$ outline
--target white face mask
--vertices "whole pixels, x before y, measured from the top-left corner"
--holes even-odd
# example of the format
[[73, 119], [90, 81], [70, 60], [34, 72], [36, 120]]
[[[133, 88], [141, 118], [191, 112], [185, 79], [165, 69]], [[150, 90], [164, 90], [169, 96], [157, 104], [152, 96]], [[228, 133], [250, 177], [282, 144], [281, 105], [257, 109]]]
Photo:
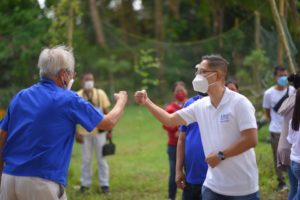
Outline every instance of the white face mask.
[[90, 80], [91, 81], [85, 81], [84, 83], [84, 87], [83, 85], [84, 89], [85, 89], [89, 90], [93, 88], [94, 88], [94, 81]]
[[66, 88], [67, 90], [71, 90], [71, 88], [74, 82], [74, 79], [71, 79], [68, 84]]
[[209, 84], [208, 83], [207, 77], [209, 77], [215, 74], [208, 75], [210, 76], [205, 77], [199, 74], [198, 73], [192, 82], [193, 87], [194, 91], [203, 93], [207, 93], [208, 89], [209, 86], [216, 83], [217, 82]]

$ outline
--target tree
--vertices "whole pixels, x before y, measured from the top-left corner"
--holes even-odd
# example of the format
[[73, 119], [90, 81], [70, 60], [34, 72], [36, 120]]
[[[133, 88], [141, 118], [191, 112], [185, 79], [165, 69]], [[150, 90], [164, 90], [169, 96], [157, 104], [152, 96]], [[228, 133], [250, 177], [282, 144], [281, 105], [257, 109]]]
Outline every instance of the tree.
[[54, 12], [54, 16], [52, 18], [52, 24], [50, 28], [49, 33], [51, 40], [51, 45], [66, 44], [70, 47], [74, 46], [73, 45], [74, 22], [76, 17], [82, 15], [80, 8], [80, 1], [78, 0], [62, 0], [57, 3], [58, 4], [51, 6], [48, 11], [48, 9], [44, 9], [46, 13], [47, 12]]
[[96, 0], [89, 0], [90, 13], [94, 28], [96, 36], [96, 39], [98, 43], [101, 47], [106, 48], [106, 44], [105, 37], [102, 25], [102, 20], [97, 7]]
[[[135, 13], [133, 8], [133, 4], [132, 0], [121, 0], [121, 3], [118, 10], [117, 10], [121, 26], [125, 33], [136, 33], [136, 18]], [[127, 42], [127, 34], [125, 34], [125, 38], [124, 38]]]
[[169, 7], [172, 12], [172, 13], [178, 21], [179, 17], [180, 19], [180, 15], [179, 8], [180, 0], [169, 0]]
[[46, 16], [45, 10], [41, 10], [37, 1], [35, 0], [5, 0], [0, 2], [0, 74], [1, 72], [0, 81], [0, 87], [14, 87], [27, 86], [39, 79], [36, 66], [37, 64], [37, 59], [41, 49], [48, 44], [49, 36], [47, 33], [51, 22]]

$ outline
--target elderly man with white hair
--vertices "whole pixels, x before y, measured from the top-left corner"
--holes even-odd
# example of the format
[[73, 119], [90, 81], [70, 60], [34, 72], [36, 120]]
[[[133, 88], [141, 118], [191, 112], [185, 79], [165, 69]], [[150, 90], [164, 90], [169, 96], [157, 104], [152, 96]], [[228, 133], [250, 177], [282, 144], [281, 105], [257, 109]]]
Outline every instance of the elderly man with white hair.
[[65, 188], [67, 180], [67, 176], [75, 134], [76, 124], [80, 124], [86, 129], [90, 131], [96, 127], [105, 130], [110, 130], [114, 127], [121, 116], [127, 101], [127, 93], [124, 91], [115, 94], [116, 104], [113, 109], [109, 113], [105, 115], [96, 109], [88, 102], [70, 90], [73, 82], [75, 61], [71, 50], [63, 46], [44, 49], [40, 55], [38, 63], [41, 78], [40, 82], [28, 88], [21, 91], [14, 97], [9, 106], [6, 115], [2, 120], [0, 124], [0, 168], [2, 175], [0, 198], [2, 200], [14, 200], [20, 199], [24, 200], [41, 199], [45, 200], [66, 199]]

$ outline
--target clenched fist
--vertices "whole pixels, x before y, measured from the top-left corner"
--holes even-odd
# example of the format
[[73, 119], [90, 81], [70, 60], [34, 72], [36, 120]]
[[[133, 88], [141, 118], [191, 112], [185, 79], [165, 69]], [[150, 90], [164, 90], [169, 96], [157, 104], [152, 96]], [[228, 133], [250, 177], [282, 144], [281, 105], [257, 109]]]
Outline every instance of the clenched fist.
[[121, 91], [119, 92], [114, 94], [114, 97], [116, 101], [121, 101], [125, 104], [126, 104], [128, 100], [128, 96], [126, 91]]
[[137, 91], [135, 94], [135, 100], [137, 104], [141, 105], [145, 105], [145, 103], [149, 100], [147, 94], [148, 93], [144, 90], [140, 91]]
[[220, 164], [221, 161], [218, 157], [217, 153], [213, 153], [209, 154], [206, 158], [206, 161], [209, 166], [213, 168]]

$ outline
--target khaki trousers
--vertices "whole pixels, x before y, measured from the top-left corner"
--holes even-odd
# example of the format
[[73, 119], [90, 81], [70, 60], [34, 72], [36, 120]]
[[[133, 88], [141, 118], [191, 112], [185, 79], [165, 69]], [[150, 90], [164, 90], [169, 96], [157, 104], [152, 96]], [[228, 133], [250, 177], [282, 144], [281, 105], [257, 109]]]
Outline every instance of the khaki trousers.
[[34, 177], [30, 177], [14, 176], [2, 173], [0, 196], [0, 200], [67, 200], [67, 198], [64, 187], [55, 182], [40, 178]]

